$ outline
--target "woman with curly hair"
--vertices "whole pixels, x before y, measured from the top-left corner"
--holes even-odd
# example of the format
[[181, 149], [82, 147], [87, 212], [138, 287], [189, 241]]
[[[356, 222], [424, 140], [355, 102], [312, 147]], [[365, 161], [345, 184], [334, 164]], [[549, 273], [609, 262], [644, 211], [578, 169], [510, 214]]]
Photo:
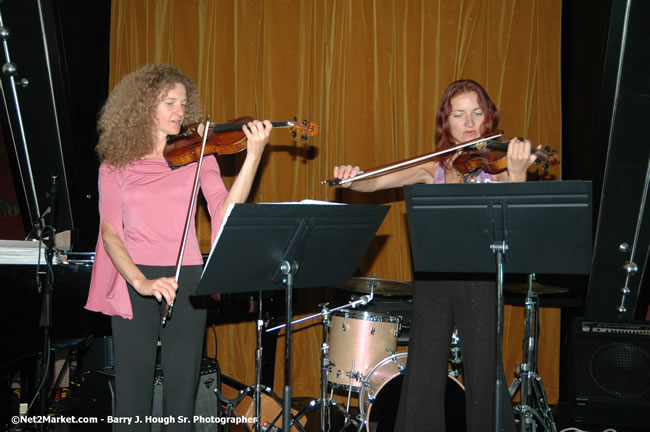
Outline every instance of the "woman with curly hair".
[[[467, 280], [467, 274], [446, 274], [416, 273], [408, 358], [395, 427], [384, 429], [408, 432], [463, 430], [462, 425], [449, 423], [445, 418], [445, 388], [447, 383], [449, 348], [453, 330], [457, 328], [463, 360], [463, 375], [466, 402], [465, 413], [467, 431], [477, 432], [493, 429], [496, 358], [496, 285], [493, 277], [477, 280]], [[494, 176], [482, 171], [463, 176], [453, 168], [453, 161], [461, 152], [448, 152], [429, 162], [382, 176], [343, 184], [354, 190], [366, 192], [418, 183], [426, 184], [504, 182], [526, 182], [527, 169], [535, 160], [529, 140], [514, 138], [509, 142], [507, 154], [507, 170]], [[442, 151], [483, 136], [496, 129], [500, 119], [499, 111], [483, 87], [471, 79], [452, 82], [444, 93], [436, 117], [437, 151]], [[506, 431], [514, 431], [515, 427], [511, 401], [504, 385], [502, 427]], [[348, 165], [334, 167], [334, 177], [344, 180], [359, 174], [359, 167]], [[503, 367], [499, 366], [503, 380]]]
[[[98, 123], [99, 137], [97, 148], [101, 163], [99, 170], [99, 202], [100, 226], [88, 300], [86, 309], [110, 315], [115, 355], [115, 416], [131, 419], [130, 425], [115, 424], [116, 429], [151, 428], [144, 419], [152, 413], [153, 387], [158, 341], [161, 345], [161, 364], [164, 376], [163, 415], [178, 420], [181, 416], [191, 422], [194, 410], [207, 311], [194, 309], [189, 300], [200, 280], [203, 262], [193, 223], [189, 232], [178, 283], [173, 276], [185, 225], [197, 164], [190, 164], [172, 170], [162, 156], [168, 136], [178, 134], [182, 125], [201, 121], [201, 106], [198, 92], [192, 80], [176, 68], [165, 64], [151, 64], [143, 67], [124, 77], [111, 93], [101, 112]], [[270, 121], [256, 121], [242, 126], [247, 139], [247, 154], [239, 174], [229, 192], [224, 186], [215, 156], [205, 156], [199, 181], [210, 214], [213, 241], [229, 204], [245, 202], [272, 128]], [[162, 300], [175, 303], [173, 317], [161, 328]], [[191, 430], [192, 424], [177, 421], [168, 426], [169, 430]]]

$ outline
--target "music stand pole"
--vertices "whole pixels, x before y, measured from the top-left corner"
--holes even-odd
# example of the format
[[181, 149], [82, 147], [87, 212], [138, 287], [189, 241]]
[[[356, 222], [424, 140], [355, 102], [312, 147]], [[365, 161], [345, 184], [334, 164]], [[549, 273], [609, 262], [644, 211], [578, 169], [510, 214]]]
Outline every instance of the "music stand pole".
[[255, 374], [256, 374], [254, 399], [255, 405], [255, 416], [257, 420], [255, 426], [256, 432], [260, 432], [261, 428], [260, 424], [261, 414], [261, 375], [263, 354], [262, 339], [262, 329], [263, 325], [262, 314], [262, 291], [259, 291], [258, 308], [258, 318], [256, 327], [257, 345], [255, 360], [256, 369]]
[[291, 354], [291, 338], [292, 330], [291, 323], [292, 319], [293, 287], [293, 280], [297, 267], [296, 263], [291, 264], [286, 260], [280, 264], [280, 270], [285, 276], [283, 282], [286, 287], [286, 317], [285, 340], [285, 383], [283, 391], [283, 431], [290, 431], [291, 423], [291, 388], [290, 384], [291, 368], [291, 364], [290, 360]]
[[496, 345], [495, 392], [495, 399], [494, 403], [495, 417], [494, 431], [501, 432], [502, 428], [502, 399], [503, 383], [501, 379], [500, 369], [502, 362], [502, 349], [503, 309], [504, 303], [503, 298], [504, 262], [503, 256], [508, 249], [508, 244], [504, 241], [498, 241], [489, 246], [495, 255], [497, 266], [497, 301]]
[[[48, 416], [50, 385], [49, 381], [53, 362], [51, 358], [51, 330], [53, 326], [53, 297], [54, 275], [51, 267], [53, 262], [56, 230], [54, 227], [56, 221], [55, 217], [56, 213], [57, 193], [58, 188], [56, 182], [57, 176], [52, 176], [52, 183], [49, 191], [50, 205], [49, 225], [46, 225], [43, 219], [39, 219], [40, 231], [40, 238], [45, 247], [46, 270], [45, 285], [42, 292], [41, 303], [41, 312], [39, 324], [42, 330], [42, 359], [40, 375], [41, 377], [40, 390], [40, 414], [44, 416]], [[38, 425], [40, 430], [46, 430], [45, 424]]]
[[321, 431], [325, 432], [328, 423], [327, 418], [327, 408], [330, 406], [325, 402], [327, 399], [327, 374], [330, 363], [328, 359], [329, 346], [327, 342], [328, 329], [330, 325], [330, 312], [327, 307], [329, 303], [325, 303], [321, 305], [322, 307], [323, 320], [322, 323], [322, 331], [323, 343], [321, 349]]

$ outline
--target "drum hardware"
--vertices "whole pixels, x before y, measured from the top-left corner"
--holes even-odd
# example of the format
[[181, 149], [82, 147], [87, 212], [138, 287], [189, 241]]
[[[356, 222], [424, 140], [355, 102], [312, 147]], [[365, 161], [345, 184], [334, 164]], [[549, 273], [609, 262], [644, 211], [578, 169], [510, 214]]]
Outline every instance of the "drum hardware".
[[347, 291], [363, 293], [369, 293], [370, 285], [374, 283], [373, 290], [375, 294], [386, 296], [412, 296], [413, 292], [413, 283], [400, 282], [396, 281], [379, 279], [372, 277], [353, 277], [346, 283], [336, 287], [338, 288]]
[[[264, 323], [262, 312], [262, 300], [263, 296], [261, 291], [259, 291], [259, 299], [257, 306], [258, 318], [256, 322], [256, 340], [255, 363], [255, 384], [247, 387], [241, 390], [234, 399], [229, 399], [224, 396], [219, 389], [214, 391], [220, 403], [223, 403], [226, 407], [226, 416], [232, 415], [239, 416], [234, 407], [238, 405], [245, 396], [251, 393], [253, 394], [254, 414], [256, 420], [254, 424], [254, 432], [261, 432], [266, 430], [267, 426], [261, 424], [262, 410], [262, 395], [263, 393], [272, 397], [275, 402], [282, 406], [282, 400], [269, 387], [262, 385], [261, 379], [263, 355], [262, 338], [262, 330]], [[291, 423], [301, 432], [306, 432], [301, 424], [296, 421]], [[272, 427], [282, 414], [278, 414], [271, 424]], [[224, 431], [228, 432], [229, 423]], [[248, 431], [248, 426], [244, 424], [244, 428]], [[251, 308], [255, 307], [251, 302]]]
[[[330, 418], [330, 411], [331, 407], [337, 408], [345, 418], [344, 430], [349, 424], [354, 422], [349, 413], [350, 393], [348, 396], [348, 409], [344, 410], [333, 398], [333, 388], [329, 398], [327, 394], [327, 377], [330, 370], [330, 366], [336, 363], [328, 358], [328, 354], [330, 350], [330, 346], [328, 342], [328, 329], [333, 325], [330, 318], [331, 313], [351, 308], [355, 309], [360, 305], [366, 305], [372, 301], [374, 297], [374, 287], [371, 277], [370, 286], [370, 293], [346, 304], [332, 309], [328, 309], [329, 302], [320, 304], [321, 312], [290, 322], [291, 326], [303, 322], [322, 316], [323, 340], [321, 347], [321, 394], [319, 399], [314, 399], [304, 406], [296, 415], [293, 421], [294, 426], [299, 426], [298, 422], [307, 412], [312, 410], [319, 406], [321, 411], [320, 424], [322, 432], [329, 430]], [[267, 329], [266, 332], [278, 331], [287, 325], [283, 324]], [[341, 333], [347, 330], [344, 323], [341, 327]], [[349, 376], [350, 382], [354, 382], [355, 376]], [[350, 384], [349, 389], [353, 388]]]
[[[568, 292], [568, 288], [543, 284], [537, 282], [533, 282], [532, 287], [532, 293], [536, 295], [543, 294], [550, 294], [563, 293]], [[529, 288], [529, 283], [504, 283], [504, 289], [511, 292], [528, 294]]]
[[457, 378], [460, 374], [460, 370], [462, 365], [463, 358], [462, 357], [462, 351], [459, 344], [460, 343], [459, 332], [455, 328], [451, 338], [451, 343], [449, 351], [449, 359], [450, 367], [448, 370], [448, 374]]
[[404, 372], [406, 368], [405, 364], [398, 362], [398, 356], [396, 356], [396, 352], [390, 349], [386, 348], [387, 353], [388, 352], [389, 356], [385, 359], [384, 360], [388, 359], [392, 361], [396, 366], [400, 372]]
[[[222, 381], [223, 387], [218, 384], [219, 394], [219, 401], [226, 406], [225, 412], [217, 411], [217, 417], [246, 417], [251, 418], [255, 417], [255, 401], [251, 394], [252, 387], [246, 387], [246, 385], [226, 375], [222, 375]], [[274, 425], [282, 422], [282, 409], [283, 401], [268, 387], [262, 388], [262, 405], [261, 416], [259, 420], [261, 424], [261, 432], [280, 431], [281, 429]], [[216, 424], [214, 428], [210, 427], [207, 429], [211, 430], [227, 432], [231, 430], [231, 424], [226, 422], [224, 425]], [[249, 431], [250, 427], [245, 424], [239, 423], [232, 428], [237, 431]], [[307, 426], [305, 420], [295, 427], [300, 427], [300, 431], [304, 431]], [[297, 413], [297, 409], [292, 408], [292, 413]]]
[[[514, 407], [515, 418], [519, 421], [520, 432], [537, 431], [538, 425], [545, 431], [557, 432], [541, 378], [537, 373], [537, 342], [539, 334], [539, 306], [537, 300], [537, 296], [540, 292], [533, 282], [535, 275], [530, 273], [528, 280], [528, 290], [525, 302], [525, 324], [523, 348], [523, 356], [524, 362], [516, 368], [518, 375], [509, 387], [509, 391], [511, 398], [520, 390], [520, 403]], [[551, 293], [547, 288], [543, 293]], [[567, 289], [561, 288], [565, 291], [554, 291], [564, 293]]]
[[[346, 373], [349, 378], [348, 390], [346, 402], [346, 406], [345, 413], [346, 413], [345, 418], [344, 429], [351, 422], [349, 417], [351, 398], [353, 386], [353, 382], [356, 380], [361, 380], [361, 374], [355, 371], [355, 359], [352, 362], [352, 370]], [[333, 397], [334, 388], [332, 385], [332, 389], [330, 395]]]
[[[216, 389], [215, 393], [220, 403], [225, 404], [225, 410], [222, 414], [226, 417], [241, 417], [245, 413], [239, 413], [235, 407], [239, 405], [242, 400], [253, 390], [253, 386], [249, 386], [244, 389], [240, 390], [235, 398], [229, 399], [222, 394], [220, 389]], [[255, 425], [256, 428], [261, 427], [260, 431], [265, 431], [264, 427], [259, 426], [259, 420]], [[229, 430], [230, 423], [227, 423], [223, 432], [228, 432]], [[267, 393], [272, 393], [271, 388], [266, 388], [263, 390]], [[254, 400], [254, 409], [257, 410], [258, 404]], [[243, 424], [243, 427], [248, 431], [250, 430], [247, 425]], [[278, 396], [272, 395], [276, 398]]]

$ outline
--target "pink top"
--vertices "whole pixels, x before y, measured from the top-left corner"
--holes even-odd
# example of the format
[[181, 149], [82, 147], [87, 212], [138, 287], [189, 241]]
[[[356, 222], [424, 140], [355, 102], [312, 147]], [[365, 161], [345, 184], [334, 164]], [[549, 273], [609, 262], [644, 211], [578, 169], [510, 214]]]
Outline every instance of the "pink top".
[[[193, 187], [197, 164], [191, 164], [171, 170], [164, 159], [145, 159], [136, 161], [121, 169], [102, 163], [99, 170], [99, 204], [100, 224], [105, 221], [117, 230], [135, 264], [162, 266], [175, 266], [182, 240]], [[125, 280], [116, 269], [104, 248], [100, 230], [96, 247], [88, 299], [85, 308], [90, 310], [131, 319], [133, 314]], [[222, 181], [216, 157], [206, 156], [202, 165], [199, 183], [211, 216], [212, 240], [214, 240], [221, 223], [221, 207], [228, 193]], [[203, 261], [196, 234], [195, 224], [191, 222], [183, 259], [183, 265], [202, 265]], [[196, 204], [191, 218], [195, 221]]]

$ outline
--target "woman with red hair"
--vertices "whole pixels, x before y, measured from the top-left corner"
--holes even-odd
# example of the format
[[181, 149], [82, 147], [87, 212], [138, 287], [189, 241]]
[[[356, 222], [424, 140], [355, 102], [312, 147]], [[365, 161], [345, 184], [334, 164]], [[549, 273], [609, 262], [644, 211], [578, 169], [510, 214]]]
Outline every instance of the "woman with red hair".
[[[496, 358], [496, 290], [493, 276], [478, 280], [477, 275], [472, 275], [472, 280], [467, 280], [467, 274], [448, 274], [416, 273], [408, 359], [394, 431], [430, 431], [459, 430], [459, 425], [445, 425], [445, 388], [447, 383], [449, 348], [452, 332], [457, 328], [463, 359], [463, 376], [465, 388], [467, 431], [480, 432], [493, 429], [494, 422], [494, 406]], [[454, 169], [453, 162], [462, 152], [448, 152], [428, 162], [378, 177], [346, 183], [342, 185], [357, 191], [368, 192], [418, 183], [433, 184], [457, 183], [518, 182], [526, 181], [527, 170], [534, 161], [529, 140], [514, 137], [508, 144], [506, 171], [494, 175], [481, 171], [463, 174]], [[500, 118], [499, 111], [481, 85], [471, 80], [454, 81], [446, 90], [436, 116], [436, 151], [443, 151], [488, 134], [497, 128]], [[504, 431], [514, 431], [515, 427], [511, 401], [504, 384], [502, 426]], [[359, 174], [359, 166], [343, 165], [334, 168], [334, 178], [347, 179]], [[503, 366], [498, 365], [504, 383]]]

